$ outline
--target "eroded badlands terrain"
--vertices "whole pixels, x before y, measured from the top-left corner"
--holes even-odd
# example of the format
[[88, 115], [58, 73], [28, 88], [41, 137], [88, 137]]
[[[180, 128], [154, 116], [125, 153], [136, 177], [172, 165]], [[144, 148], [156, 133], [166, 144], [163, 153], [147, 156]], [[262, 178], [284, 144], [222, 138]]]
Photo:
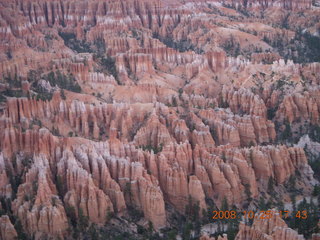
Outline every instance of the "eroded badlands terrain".
[[[308, 0], [220, 1], [115, 0], [99, 1], [65, 0], [0, 0], [0, 173], [0, 239], [175, 239], [177, 235], [184, 239], [210, 239], [244, 239], [285, 240], [319, 239], [318, 207], [320, 164], [320, 2]], [[277, 208], [284, 211], [284, 206], [300, 210], [308, 208], [310, 215], [308, 221], [291, 217], [285, 221], [276, 215], [267, 221], [257, 220], [248, 222], [228, 221], [215, 222], [211, 219], [213, 209], [262, 210]], [[207, 224], [217, 225], [219, 229], [208, 234], [200, 230]]]

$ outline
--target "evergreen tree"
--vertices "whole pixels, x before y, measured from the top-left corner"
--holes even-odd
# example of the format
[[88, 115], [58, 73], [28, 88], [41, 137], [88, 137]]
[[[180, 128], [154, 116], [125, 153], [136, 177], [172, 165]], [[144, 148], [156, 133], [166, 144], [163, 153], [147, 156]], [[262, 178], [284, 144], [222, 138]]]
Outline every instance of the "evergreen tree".
[[290, 124], [288, 120], [286, 120], [285, 123], [285, 128], [282, 134], [282, 140], [287, 141], [291, 141], [292, 139], [291, 125]]
[[228, 201], [226, 197], [225, 196], [222, 202], [221, 209], [221, 211], [225, 211], [229, 210], [229, 206]]
[[63, 89], [61, 89], [60, 94], [62, 100], [66, 100], [66, 97]]

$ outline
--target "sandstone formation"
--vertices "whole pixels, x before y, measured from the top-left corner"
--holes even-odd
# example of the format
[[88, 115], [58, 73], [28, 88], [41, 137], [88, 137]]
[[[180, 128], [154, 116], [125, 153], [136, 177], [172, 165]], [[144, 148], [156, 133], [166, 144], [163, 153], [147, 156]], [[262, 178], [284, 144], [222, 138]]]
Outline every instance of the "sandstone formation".
[[[14, 156], [16, 152], [33, 153], [31, 167], [26, 174], [26, 182], [19, 187], [17, 197], [12, 207], [21, 220], [22, 224], [32, 233], [45, 232], [51, 235], [61, 235], [67, 227], [65, 211], [61, 206], [61, 200], [70, 208], [75, 209], [75, 214], [79, 217], [79, 211], [95, 223], [104, 223], [108, 212], [124, 213], [128, 205], [132, 205], [142, 210], [146, 218], [153, 222], [155, 227], [162, 227], [166, 225], [164, 201], [167, 201], [183, 214], [190, 196], [192, 201], [199, 204], [200, 209], [206, 209], [205, 198], [210, 198], [220, 205], [225, 196], [231, 204], [239, 204], [248, 197], [243, 193], [247, 185], [253, 197], [257, 197], [270, 177], [282, 185], [299, 168], [304, 184], [308, 185], [307, 179], [312, 179], [312, 173], [308, 165], [304, 152], [301, 148], [278, 146], [239, 148], [240, 144], [235, 145], [217, 146], [207, 128], [196, 115], [191, 115], [189, 120], [196, 128], [192, 134], [183, 120], [178, 125], [175, 115], [165, 106], [160, 104], [153, 108], [147, 107], [142, 114], [134, 113], [133, 106], [122, 106], [127, 110], [120, 112], [121, 108], [111, 108], [107, 105], [96, 109], [87, 106], [82, 102], [67, 103], [57, 97], [50, 102], [38, 102], [34, 100], [17, 101], [17, 99], [10, 99], [7, 103], [12, 105], [2, 118], [4, 125], [2, 147], [4, 151], [1, 159], [5, 167], [9, 158]], [[68, 123], [69, 127], [75, 126], [74, 131], [85, 136], [90, 136], [88, 111], [95, 119], [104, 118], [98, 114], [106, 111], [110, 112], [103, 121], [110, 122], [110, 140], [101, 143], [78, 138], [52, 136], [49, 131], [36, 125], [22, 133], [9, 126], [13, 123], [27, 124], [29, 116], [40, 117], [46, 125], [46, 120]], [[122, 119], [130, 113], [132, 118], [146, 115], [147, 119], [143, 120], [139, 130], [135, 131], [134, 122], [124, 125], [109, 118]], [[6, 172], [3, 172], [3, 195], [11, 196], [11, 189]], [[197, 130], [207, 132], [210, 141], [202, 140], [194, 140]], [[29, 212], [30, 208], [44, 213], [49, 218], [37, 218]], [[132, 143], [123, 143], [118, 139], [129, 138], [130, 132], [135, 134]], [[22, 165], [17, 163], [13, 171], [25, 171]], [[52, 222], [52, 227], [43, 228], [42, 221]], [[39, 182], [38, 188], [31, 190], [33, 181]], [[62, 105], [70, 114], [66, 115], [60, 110]], [[50, 217], [54, 210], [59, 221]], [[74, 123], [73, 119], [82, 119], [81, 123]], [[24, 200], [35, 198], [34, 204]], [[5, 118], [10, 119], [6, 128]], [[46, 112], [45, 108], [52, 108], [51, 112]], [[33, 192], [31, 196], [25, 197], [28, 192]], [[48, 207], [39, 210], [39, 205]], [[54, 173], [59, 178], [53, 179]], [[80, 116], [74, 118], [72, 114]], [[160, 119], [157, 114], [162, 114]], [[146, 151], [150, 148], [151, 152]]]
[[298, 93], [296, 93], [291, 96], [286, 96], [283, 101], [281, 105], [280, 105], [277, 113], [278, 117], [282, 117], [285, 118], [291, 123], [296, 120], [301, 119], [309, 119], [313, 123], [318, 123], [319, 121], [319, 109], [318, 111], [319, 104], [319, 100], [316, 99], [316, 97], [319, 93], [319, 89], [317, 89], [314, 93], [315, 95], [310, 96], [307, 92], [302, 94]]
[[[24, 152], [28, 154], [36, 154], [32, 159], [32, 167], [28, 170], [26, 183], [19, 186], [17, 198], [14, 202], [13, 206], [23, 225], [33, 234], [44, 232], [51, 235], [61, 235], [67, 228], [65, 211], [61, 206], [61, 200], [79, 216], [79, 211], [93, 222], [98, 223], [106, 222], [107, 211], [123, 214], [129, 204], [142, 210], [146, 218], [153, 222], [155, 227], [161, 227], [166, 225], [164, 201], [167, 201], [183, 214], [190, 195], [193, 202], [198, 203], [201, 209], [206, 209], [205, 197], [210, 198], [219, 205], [225, 196], [231, 204], [239, 204], [248, 197], [242, 193], [248, 185], [253, 198], [258, 196], [258, 192], [262, 190], [270, 177], [280, 184], [285, 182], [298, 168], [303, 176], [304, 185], [312, 176], [303, 149], [278, 146], [240, 148], [240, 139], [244, 137], [234, 128], [239, 140], [236, 144], [223, 147], [216, 146], [222, 144], [229, 144], [228, 139], [235, 140], [232, 135], [225, 138], [219, 136], [219, 128], [214, 132], [218, 132], [215, 143], [207, 126], [195, 115], [190, 115], [188, 124], [183, 121], [177, 122], [177, 118], [166, 106], [159, 104], [154, 108], [147, 105], [140, 113], [134, 110], [134, 106], [119, 105], [118, 109], [107, 105], [100, 107], [90, 107], [79, 101], [65, 102], [57, 96], [51, 101], [45, 102], [23, 99], [10, 99], [7, 105], [11, 105], [2, 117], [3, 141], [1, 146], [4, 151], [2, 155], [3, 168], [8, 162], [8, 157], [14, 156], [16, 152]], [[107, 142], [95, 143], [91, 141], [78, 138], [56, 137], [51, 135], [49, 131], [36, 125], [22, 133], [11, 127], [12, 123], [30, 126], [32, 117], [43, 119], [43, 124], [47, 124], [47, 119], [53, 124], [62, 122], [79, 134], [86, 136], [94, 136], [95, 128], [102, 127], [100, 119], [111, 128], [105, 133], [111, 138]], [[2, 195], [9, 197], [12, 191], [6, 173], [3, 172]], [[48, 218], [35, 218], [28, 209], [37, 209], [39, 205], [48, 207], [40, 209]], [[208, 121], [212, 113], [201, 110], [198, 115]], [[34, 204], [25, 201], [25, 192], [34, 192], [29, 198], [35, 198]], [[56, 170], [59, 178], [55, 184], [67, 183], [55, 188], [52, 181]], [[132, 143], [122, 143], [118, 139], [130, 139], [130, 133], [135, 134]], [[29, 190], [34, 180], [42, 182], [37, 189]], [[130, 118], [142, 121], [138, 131]], [[42, 221], [54, 224], [43, 229]], [[24, 171], [20, 163], [14, 171]], [[195, 126], [195, 130], [191, 133], [187, 125]], [[141, 149], [150, 145], [151, 153]], [[54, 210], [57, 220], [51, 217]], [[256, 139], [254, 130], [252, 140]], [[93, 118], [93, 125], [88, 121]], [[52, 199], [56, 199], [53, 206]], [[202, 136], [207, 136], [205, 141]], [[125, 125], [120, 122], [125, 121]]]

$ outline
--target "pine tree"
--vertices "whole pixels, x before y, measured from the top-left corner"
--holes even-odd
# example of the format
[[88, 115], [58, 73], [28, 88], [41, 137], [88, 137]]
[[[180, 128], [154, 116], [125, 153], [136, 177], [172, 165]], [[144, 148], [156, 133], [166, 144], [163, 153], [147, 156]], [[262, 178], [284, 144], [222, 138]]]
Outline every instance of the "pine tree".
[[225, 196], [222, 202], [221, 209], [221, 211], [225, 211], [229, 210], [229, 208], [228, 201], [226, 197]]

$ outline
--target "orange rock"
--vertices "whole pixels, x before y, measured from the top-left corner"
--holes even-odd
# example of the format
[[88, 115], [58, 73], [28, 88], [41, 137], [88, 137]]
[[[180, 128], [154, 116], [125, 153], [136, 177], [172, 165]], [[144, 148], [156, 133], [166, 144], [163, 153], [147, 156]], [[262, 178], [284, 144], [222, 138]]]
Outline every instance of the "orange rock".
[[200, 208], [200, 215], [202, 215], [202, 210], [206, 210], [207, 209], [205, 200], [205, 196], [204, 191], [203, 191], [201, 182], [197, 178], [196, 176], [190, 176], [189, 179], [189, 195], [191, 196], [192, 202], [198, 203]]
[[[19, 218], [25, 231], [30, 234], [35, 234], [39, 237], [44, 236], [54, 236], [61, 237], [65, 236], [68, 226], [68, 222], [64, 207], [61, 201], [57, 195], [57, 191], [55, 186], [52, 181], [52, 177], [48, 169], [49, 162], [43, 155], [34, 158], [34, 163], [27, 173], [26, 176], [26, 182], [19, 186], [17, 197], [12, 204], [13, 211]], [[31, 200], [34, 199], [34, 202]]]
[[83, 215], [88, 216], [89, 220], [95, 223], [102, 223], [106, 221], [107, 213], [114, 211], [113, 205], [109, 197], [100, 189], [94, 185], [93, 179], [89, 176], [88, 172], [83, 169], [78, 165], [76, 160], [71, 152], [65, 151], [63, 157], [58, 164], [58, 174], [66, 184], [66, 193], [64, 197], [64, 202], [69, 206], [74, 208], [79, 217], [80, 208]]
[[[75, 213], [75, 217], [87, 216], [91, 223], [104, 225], [108, 214], [127, 215], [128, 206], [141, 210], [146, 220], [151, 221], [156, 230], [167, 226], [166, 204], [183, 214], [191, 199], [193, 203], [199, 203], [200, 209], [206, 209], [206, 199], [211, 199], [219, 208], [225, 197], [230, 205], [242, 206], [248, 202], [248, 189], [251, 198], [256, 199], [265, 193], [269, 179], [274, 179], [277, 185], [282, 185], [298, 171], [301, 188], [305, 194], [310, 193], [313, 176], [302, 148], [273, 145], [279, 132], [274, 123], [288, 119], [293, 126], [300, 120], [315, 124], [319, 122], [319, 88], [318, 90], [320, 63], [296, 64], [291, 60], [283, 61], [264, 40], [275, 41], [281, 35], [286, 43], [296, 39], [293, 31], [272, 26], [284, 21], [283, 9], [290, 10], [288, 24], [293, 24], [297, 9], [309, 17], [297, 17], [296, 26], [308, 26], [310, 17], [317, 16], [317, 9], [311, 7], [311, 0], [249, 1], [230, 0], [222, 2], [248, 11], [248, 17], [233, 9], [222, 6], [220, 0], [207, 5], [205, 0], [168, 1], [142, 0], [100, 1], [2, 0], [0, 12], [0, 76], [21, 77], [23, 94], [34, 94], [34, 83], [27, 78], [30, 70], [39, 70], [35, 78], [42, 77], [40, 72], [60, 71], [73, 74], [83, 90], [80, 94], [65, 90], [66, 100], [61, 99], [60, 91], [54, 91], [52, 101], [10, 97], [0, 107], [0, 197], [9, 198], [14, 196], [10, 180], [14, 176], [22, 176], [16, 197], [12, 202], [13, 214], [20, 220], [25, 231], [36, 238], [66, 238], [69, 226], [66, 210]], [[239, 239], [258, 237], [262, 239], [299, 239], [277, 219], [270, 224], [258, 222], [252, 227], [240, 225]], [[10, 238], [16, 235], [11, 223], [2, 216], [0, 220], [1, 238]], [[232, 35], [244, 56], [231, 57], [224, 49]], [[297, 85], [274, 89], [276, 81], [284, 76]], [[98, 55], [113, 57], [115, 65], [102, 63]], [[78, 44], [91, 46], [87, 53], [78, 53]], [[6, 82], [0, 85], [1, 96], [7, 89], [16, 91]], [[277, 110], [272, 121], [268, 120], [268, 110]], [[253, 17], [267, 8], [261, 21]], [[316, 34], [316, 26], [308, 28], [311, 34]], [[71, 46], [65, 38], [76, 37]], [[279, 194], [284, 196], [288, 193], [283, 189]], [[251, 53], [261, 48], [261, 53]], [[92, 54], [99, 47], [99, 54]]]
[[[277, 117], [280, 119], [286, 119], [291, 123], [296, 120], [300, 120], [305, 119], [305, 120], [310, 119], [312, 123], [315, 123], [319, 121], [319, 113], [320, 111], [318, 106], [316, 97], [314, 96], [310, 96], [310, 94], [306, 93], [302, 94], [298, 93], [294, 93], [296, 94], [291, 95], [285, 97], [283, 101], [279, 107], [279, 109], [277, 112]], [[314, 94], [320, 94], [319, 90]]]
[[253, 239], [274, 240], [278, 239], [289, 240], [304, 240], [304, 237], [292, 229], [288, 228], [285, 222], [280, 218], [278, 214], [273, 214], [271, 219], [264, 219], [256, 218], [252, 226], [248, 226], [243, 223], [244, 222], [240, 223], [240, 228], [238, 233], [235, 239], [238, 240]]
[[8, 176], [6, 172], [6, 165], [4, 160], [3, 155], [4, 154], [0, 153], [0, 196], [6, 198], [11, 198], [12, 193], [12, 189]]

